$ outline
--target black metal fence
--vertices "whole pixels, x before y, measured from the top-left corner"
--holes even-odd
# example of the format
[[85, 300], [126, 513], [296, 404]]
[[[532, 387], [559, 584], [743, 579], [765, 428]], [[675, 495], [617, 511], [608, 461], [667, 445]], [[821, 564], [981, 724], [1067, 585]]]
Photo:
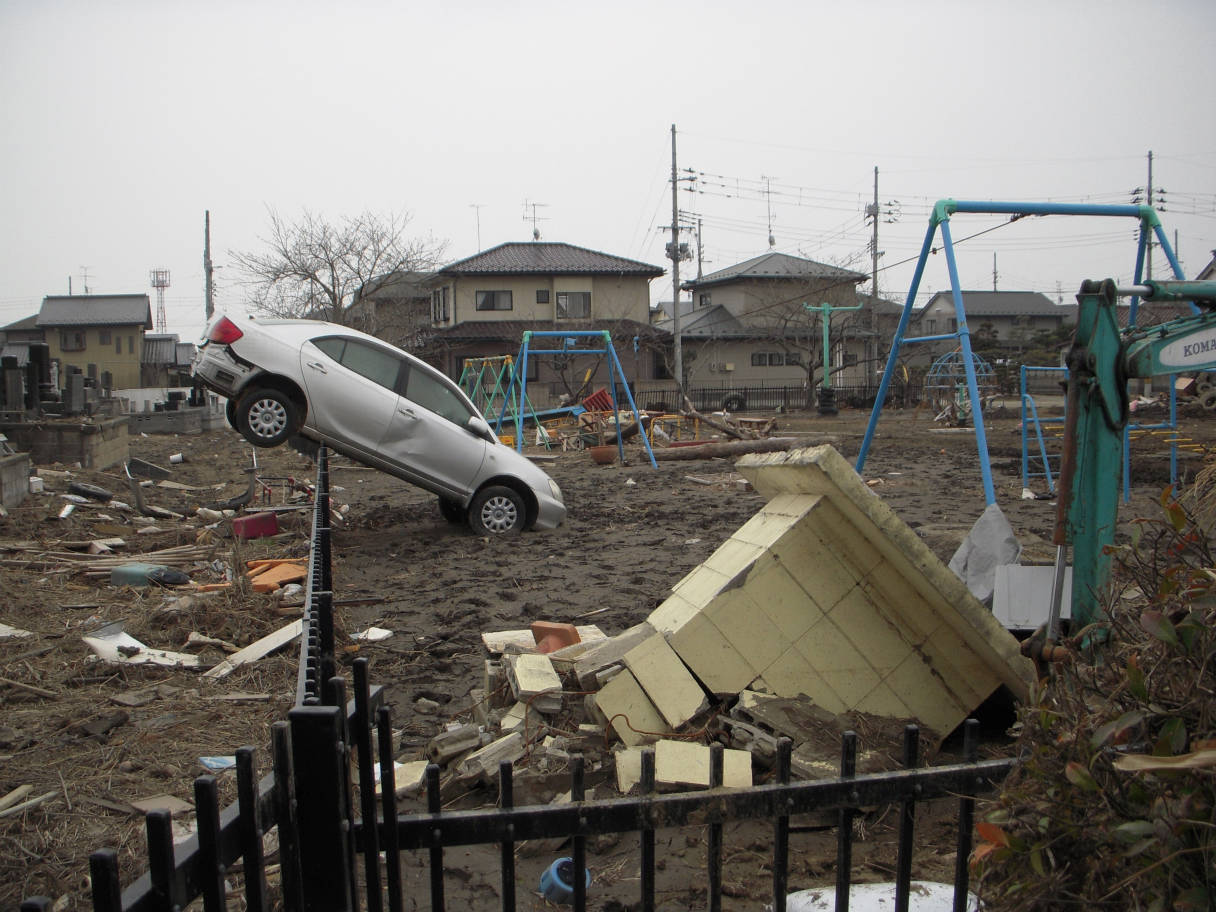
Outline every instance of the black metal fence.
[[[353, 664], [353, 699], [348, 700], [346, 680], [335, 675], [328, 456], [320, 451], [296, 707], [272, 727], [271, 773], [259, 778], [252, 747], [236, 751], [237, 803], [220, 809], [216, 777], [205, 774], [194, 781], [197, 834], [175, 847], [169, 812], [156, 810], [146, 817], [148, 869], [123, 891], [116, 852], [102, 849], [89, 858], [95, 912], [145, 912], [181, 909], [201, 896], [205, 910], [224, 910], [231, 890], [226, 880], [240, 866], [244, 905], [253, 912], [280, 906], [292, 912], [396, 911], [428, 894], [431, 910], [445, 909], [445, 850], [458, 846], [499, 844], [501, 852], [501, 906], [508, 911], [516, 909], [515, 847], [520, 841], [562, 837], [571, 841], [572, 907], [586, 909], [587, 839], [604, 834], [637, 833], [640, 909], [655, 909], [656, 830], [693, 825], [706, 827], [706, 908], [721, 909], [725, 821], [760, 820], [772, 822], [771, 895], [774, 909], [786, 908], [791, 818], [835, 811], [837, 908], [845, 910], [852, 873], [853, 819], [860, 808], [889, 805], [899, 807], [895, 908], [906, 910], [910, 891], [916, 808], [920, 802], [947, 797], [958, 799], [954, 909], [966, 908], [974, 800], [1009, 773], [1013, 759], [976, 760], [976, 722], [965, 724], [964, 763], [918, 769], [918, 730], [906, 729], [900, 771], [855, 776], [857, 738], [845, 733], [838, 779], [790, 781], [790, 740], [780, 740], [771, 783], [747, 788], [722, 789], [723, 749], [712, 747], [709, 791], [656, 794], [653, 751], [642, 753], [640, 794], [607, 800], [586, 799], [583, 758], [573, 755], [570, 804], [514, 807], [513, 769], [508, 762], [499, 767], [499, 807], [465, 811], [443, 811], [439, 767], [428, 766], [425, 779], [426, 812], [401, 815], [397, 809], [392, 722], [380, 688], [370, 685], [366, 658]], [[429, 876], [426, 885], [403, 882], [402, 853], [427, 853]], [[264, 836], [277, 829], [279, 896], [268, 887]], [[36, 897], [22, 903], [21, 910], [50, 910], [51, 900]]]
[[[725, 386], [689, 386], [687, 396], [698, 410], [723, 410], [735, 412], [756, 411], [792, 411], [816, 409], [818, 387], [749, 385]], [[672, 384], [638, 383], [632, 388], [636, 403], [641, 408], [651, 410], [678, 411], [683, 408], [683, 400]], [[834, 384], [837, 408], [871, 409], [877, 397], [877, 384]], [[890, 384], [883, 404], [887, 407], [915, 407], [923, 397], [923, 387], [918, 383], [900, 381]]]

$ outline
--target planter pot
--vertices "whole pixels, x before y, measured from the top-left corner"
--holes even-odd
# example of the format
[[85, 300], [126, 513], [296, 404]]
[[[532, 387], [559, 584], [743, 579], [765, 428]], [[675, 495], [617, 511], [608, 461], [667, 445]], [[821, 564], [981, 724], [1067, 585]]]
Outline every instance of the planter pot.
[[609, 464], [615, 461], [617, 457], [618, 449], [616, 445], [598, 445], [587, 448], [593, 461], [597, 464]]

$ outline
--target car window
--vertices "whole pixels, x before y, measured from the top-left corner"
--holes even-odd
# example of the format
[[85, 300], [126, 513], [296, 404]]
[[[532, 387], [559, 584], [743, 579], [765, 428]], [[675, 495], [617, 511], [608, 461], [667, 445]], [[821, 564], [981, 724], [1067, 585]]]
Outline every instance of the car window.
[[441, 381], [422, 370], [415, 368], [409, 371], [405, 397], [415, 403], [463, 427], [474, 414], [456, 392]]
[[345, 339], [338, 337], [331, 337], [313, 340], [314, 344], [323, 352], [349, 369], [374, 382], [390, 390], [396, 390], [398, 379], [402, 366], [401, 359], [389, 352], [355, 339]]

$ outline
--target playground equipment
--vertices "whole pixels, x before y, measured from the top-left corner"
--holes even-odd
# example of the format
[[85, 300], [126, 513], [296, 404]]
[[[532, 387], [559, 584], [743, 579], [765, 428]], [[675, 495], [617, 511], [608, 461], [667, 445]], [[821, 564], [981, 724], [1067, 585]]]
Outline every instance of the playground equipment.
[[[506, 398], [495, 427], [497, 433], [503, 425], [512, 395], [517, 404], [514, 410], [516, 431], [515, 444], [517, 451], [522, 448], [524, 410], [527, 399], [527, 368], [529, 358], [541, 355], [559, 355], [565, 357], [588, 355], [604, 355], [609, 368], [608, 396], [613, 415], [619, 416], [621, 412], [617, 398], [618, 386], [623, 389], [651, 465], [658, 469], [644, 422], [624, 377], [624, 373], [612, 343], [609, 331], [570, 330], [566, 331], [524, 331], [520, 352], [508, 386]], [[582, 406], [546, 410], [536, 413], [538, 420], [564, 412], [571, 413], [575, 407], [582, 411]], [[533, 346], [533, 340], [561, 340], [557, 348], [538, 348]], [[616, 437], [619, 458], [624, 461], [624, 431], [618, 427]], [[579, 346], [580, 339], [592, 343], [587, 347]], [[595, 346], [594, 341], [602, 343], [600, 347]]]
[[[514, 360], [511, 355], [465, 358], [458, 384], [483, 415], [493, 415], [503, 410], [505, 404], [508, 420], [515, 421], [515, 404], [508, 399], [507, 392], [513, 374]], [[525, 417], [535, 416], [531, 404], [526, 399], [523, 404]]]
[[824, 302], [818, 305], [811, 305], [804, 302], [802, 307], [809, 312], [817, 312], [821, 315], [822, 331], [822, 370], [823, 376], [818, 395], [818, 414], [823, 415], [837, 415], [838, 411], [835, 404], [835, 391], [831, 384], [830, 353], [830, 320], [832, 312], [859, 310], [863, 305], [840, 306]]
[[[1182, 270], [1156, 213], [1151, 206], [960, 201], [945, 198], [935, 204], [911, 284], [856, 463], [857, 472], [863, 470], [876, 427], [903, 344], [949, 340], [956, 341], [962, 354], [967, 392], [973, 421], [986, 504], [996, 503], [981, 405], [981, 396], [975, 370], [950, 226], [950, 216], [956, 213], [1008, 214], [1014, 219], [1030, 215], [1063, 215], [1137, 218], [1140, 228], [1134, 274], [1137, 286], [1141, 281], [1146, 252], [1153, 235], [1165, 254], [1177, 279], [1182, 279]], [[958, 327], [951, 333], [908, 338], [905, 335], [921, 280], [928, 258], [933, 251], [933, 241], [940, 228]], [[1134, 324], [1139, 298], [1132, 297], [1129, 323]]]
[[[924, 383], [926, 400], [934, 411], [936, 420], [948, 419], [954, 426], [964, 426], [969, 419], [971, 412], [971, 401], [967, 395], [967, 369], [960, 349], [956, 349], [935, 359], [926, 375]], [[995, 373], [989, 362], [979, 355], [971, 353], [971, 369], [975, 376], [977, 386], [982, 396], [984, 392], [994, 390], [996, 386]]]
[[[1047, 642], [1057, 639], [1062, 595], [1065, 545], [1073, 545], [1072, 620], [1080, 628], [1101, 618], [1099, 600], [1109, 576], [1111, 559], [1108, 548], [1114, 540], [1121, 461], [1130, 416], [1127, 380], [1216, 368], [1216, 281], [1147, 281], [1122, 290], [1111, 280], [1083, 282], [1080, 293], [1077, 332], [1068, 356], [1069, 377], [1064, 446], [1054, 539], [1057, 550]], [[1186, 301], [1204, 305], [1205, 311], [1145, 329], [1120, 330], [1116, 312], [1117, 298], [1131, 296], [1150, 301]]]

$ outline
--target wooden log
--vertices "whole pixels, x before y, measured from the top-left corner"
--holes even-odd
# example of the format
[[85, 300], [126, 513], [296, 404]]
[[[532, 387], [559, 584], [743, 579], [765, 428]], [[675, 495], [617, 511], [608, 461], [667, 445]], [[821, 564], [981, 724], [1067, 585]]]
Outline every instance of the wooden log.
[[697, 460], [719, 457], [730, 457], [751, 453], [763, 453], [787, 450], [810, 444], [806, 441], [797, 438], [783, 437], [749, 440], [738, 440], [714, 442], [692, 446], [657, 449], [653, 452], [657, 461]]

